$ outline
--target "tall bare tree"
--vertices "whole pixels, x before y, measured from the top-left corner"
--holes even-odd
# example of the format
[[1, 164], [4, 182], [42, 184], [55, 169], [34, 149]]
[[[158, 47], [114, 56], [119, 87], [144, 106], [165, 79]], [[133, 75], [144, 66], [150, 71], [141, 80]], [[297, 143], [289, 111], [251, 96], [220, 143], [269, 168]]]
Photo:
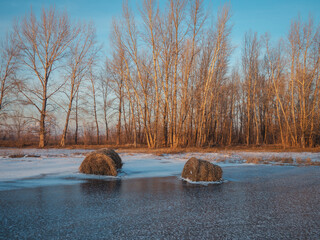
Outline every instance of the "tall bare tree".
[[18, 63], [17, 59], [20, 51], [16, 37], [14, 33], [9, 33], [4, 40], [1, 45], [0, 52], [0, 116], [2, 115], [4, 108], [11, 102], [6, 98], [14, 86], [13, 81], [14, 76], [18, 67]]
[[319, 99], [319, 91], [320, 85], [318, 71], [319, 73], [319, 65], [320, 59], [319, 48], [319, 43], [320, 27], [315, 25], [312, 17], [305, 23], [304, 23], [299, 19], [293, 21], [291, 27], [288, 38], [288, 45], [290, 60], [290, 71], [291, 111], [291, 116], [293, 123], [293, 143], [300, 142], [300, 146], [304, 148], [306, 147], [308, 141], [311, 146], [313, 145], [314, 133], [313, 131], [314, 127], [314, 119]]
[[[253, 33], [246, 33], [243, 46], [242, 58], [242, 62], [244, 77], [244, 86], [246, 93], [246, 144], [248, 145], [254, 142], [252, 138], [254, 134], [254, 124], [256, 125], [256, 129], [258, 129], [257, 118], [257, 107], [259, 99], [257, 96], [257, 91], [259, 79], [259, 68], [260, 46], [260, 42], [258, 38], [257, 33], [251, 34]], [[257, 133], [257, 137], [259, 140], [259, 136]], [[257, 144], [259, 141], [257, 139]]]
[[100, 77], [100, 83], [102, 96], [103, 106], [103, 118], [105, 125], [105, 142], [108, 143], [109, 141], [109, 133], [110, 129], [109, 124], [110, 110], [114, 99], [111, 94], [111, 90], [109, 80], [106, 75], [105, 73], [102, 73]]
[[67, 76], [68, 88], [70, 88], [67, 94], [69, 96], [69, 100], [68, 107], [66, 111], [66, 119], [65, 124], [60, 142], [60, 146], [65, 146], [65, 144], [68, 128], [70, 116], [72, 109], [73, 101], [75, 97], [78, 92], [80, 85], [83, 79], [88, 73], [90, 66], [92, 65], [99, 50], [96, 46], [95, 33], [95, 29], [91, 24], [87, 25], [80, 26], [81, 30], [78, 35], [74, 41], [70, 46], [70, 54], [68, 55], [67, 66]]
[[100, 138], [99, 123], [98, 119], [97, 98], [97, 92], [96, 87], [98, 82], [97, 79], [98, 79], [94, 71], [95, 71], [94, 66], [93, 64], [90, 64], [89, 69], [89, 73], [88, 77], [90, 81], [91, 85], [92, 96], [93, 100], [93, 109], [94, 119], [96, 127], [96, 138], [97, 144], [100, 144]]
[[30, 70], [31, 74], [24, 85], [19, 85], [19, 89], [27, 101], [34, 106], [40, 114], [39, 123], [39, 147], [44, 147], [46, 143], [46, 121], [48, 100], [61, 88], [64, 82], [51, 82], [52, 75], [60, 64], [64, 61], [68, 48], [79, 32], [78, 28], [72, 26], [66, 13], [61, 14], [53, 8], [43, 9], [40, 18], [36, 18], [32, 11], [29, 15], [26, 15], [24, 19], [15, 26], [15, 28], [21, 52], [21, 62], [26, 68]]
[[[228, 48], [229, 46], [228, 41], [231, 29], [229, 25], [230, 15], [230, 7], [226, 5], [219, 12], [217, 18], [215, 29], [211, 36], [212, 42], [212, 46], [208, 45], [212, 54], [209, 55], [208, 62], [209, 63], [206, 76], [204, 80], [202, 89], [201, 90], [201, 102], [199, 108], [200, 113], [198, 116], [198, 122], [197, 145], [200, 146], [207, 142], [209, 133], [212, 126], [215, 130], [216, 120], [208, 117], [208, 113], [213, 112], [217, 113], [217, 105], [211, 105], [216, 102], [215, 100], [219, 99], [219, 93], [221, 90], [221, 86], [224, 74], [227, 66], [226, 64], [228, 53]], [[213, 123], [213, 126], [210, 124]]]

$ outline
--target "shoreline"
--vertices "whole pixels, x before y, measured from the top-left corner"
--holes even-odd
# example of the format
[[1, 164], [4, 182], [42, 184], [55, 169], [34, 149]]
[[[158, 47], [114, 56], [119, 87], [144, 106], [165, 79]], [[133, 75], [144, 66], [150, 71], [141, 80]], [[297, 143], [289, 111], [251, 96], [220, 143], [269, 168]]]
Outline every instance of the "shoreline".
[[156, 155], [167, 154], [175, 154], [195, 152], [204, 153], [219, 153], [242, 152], [278, 152], [282, 153], [284, 152], [301, 153], [305, 152], [318, 153], [320, 152], [320, 147], [308, 148], [292, 147], [284, 148], [278, 145], [247, 146], [240, 145], [232, 146], [210, 147], [180, 147], [176, 148], [164, 147], [155, 148], [139, 147], [111, 145], [70, 145], [65, 147], [61, 147], [56, 145], [50, 145], [43, 148], [40, 148], [36, 145], [20, 147], [12, 146], [0, 146], [0, 149], [15, 149], [19, 150], [30, 149], [35, 149], [44, 150], [49, 149], [82, 150], [95, 150], [103, 148], [109, 148], [116, 149], [121, 153], [125, 152], [132, 153], [151, 153]]

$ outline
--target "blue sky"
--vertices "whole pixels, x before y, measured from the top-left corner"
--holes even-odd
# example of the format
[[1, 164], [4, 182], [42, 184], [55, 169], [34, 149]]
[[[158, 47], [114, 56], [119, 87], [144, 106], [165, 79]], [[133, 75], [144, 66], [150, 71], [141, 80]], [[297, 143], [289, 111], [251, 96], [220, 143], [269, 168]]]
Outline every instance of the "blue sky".
[[[310, 14], [314, 16], [315, 22], [320, 23], [319, 18], [320, 0], [232, 0], [228, 1], [220, 0], [204, 0], [207, 7], [215, 14], [219, 5], [228, 2], [231, 4], [233, 16], [231, 20], [233, 24], [232, 41], [235, 46], [240, 46], [245, 32], [250, 30], [254, 32], [256, 31], [260, 34], [269, 33], [273, 39], [278, 39], [281, 37], [286, 37], [290, 26], [291, 20], [300, 15], [303, 20], [306, 20]], [[98, 40], [104, 44], [104, 49], [108, 49], [109, 45], [109, 36], [112, 17], [120, 16], [122, 8], [122, 0], [57, 0], [0, 0], [0, 37], [3, 37], [8, 29], [12, 26], [12, 23], [15, 18], [22, 18], [32, 8], [34, 12], [38, 13], [43, 8], [54, 4], [58, 10], [66, 10], [73, 19], [91, 21], [95, 23], [97, 30]], [[129, 0], [130, 5], [136, 10], [138, 6], [143, 0]], [[159, 0], [160, 6], [167, 2]]]

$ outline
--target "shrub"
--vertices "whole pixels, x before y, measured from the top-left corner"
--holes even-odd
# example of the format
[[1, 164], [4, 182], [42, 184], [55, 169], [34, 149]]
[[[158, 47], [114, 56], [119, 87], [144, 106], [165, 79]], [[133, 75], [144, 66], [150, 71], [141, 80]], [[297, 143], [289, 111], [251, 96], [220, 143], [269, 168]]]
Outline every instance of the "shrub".
[[261, 159], [263, 158], [255, 157], [246, 157], [246, 163], [259, 164], [261, 164], [265, 162]]
[[290, 157], [286, 157], [288, 158], [281, 158], [281, 162], [284, 163], [292, 164], [293, 163], [293, 159]]
[[9, 158], [22, 158], [26, 155], [22, 154], [12, 154], [14, 155], [9, 155]]

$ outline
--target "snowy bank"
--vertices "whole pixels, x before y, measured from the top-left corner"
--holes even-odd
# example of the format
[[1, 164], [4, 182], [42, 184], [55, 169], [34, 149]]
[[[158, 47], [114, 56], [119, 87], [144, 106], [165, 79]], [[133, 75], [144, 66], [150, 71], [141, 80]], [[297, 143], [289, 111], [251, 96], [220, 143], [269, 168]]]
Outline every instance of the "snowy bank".
[[[0, 148], [0, 190], [5, 190], [26, 187], [32, 187], [46, 185], [70, 184], [88, 179], [110, 179], [110, 177], [80, 174], [78, 169], [86, 154], [92, 150], [78, 149], [26, 149]], [[210, 153], [194, 153], [166, 154], [159, 156], [153, 154], [135, 153], [121, 153], [119, 154], [122, 159], [124, 164], [122, 170], [117, 178], [124, 179], [154, 177], [180, 176], [181, 172], [186, 161], [192, 157], [207, 160], [222, 167], [237, 166], [246, 164], [246, 158], [258, 158], [263, 160], [281, 158], [292, 158], [295, 164], [297, 159], [309, 159], [313, 162], [320, 162], [320, 153], [312, 153], [308, 152], [302, 153], [283, 152], [279, 153], [271, 152], [232, 152]], [[21, 155], [20, 157], [14, 158], [8, 157], [12, 155]]]

